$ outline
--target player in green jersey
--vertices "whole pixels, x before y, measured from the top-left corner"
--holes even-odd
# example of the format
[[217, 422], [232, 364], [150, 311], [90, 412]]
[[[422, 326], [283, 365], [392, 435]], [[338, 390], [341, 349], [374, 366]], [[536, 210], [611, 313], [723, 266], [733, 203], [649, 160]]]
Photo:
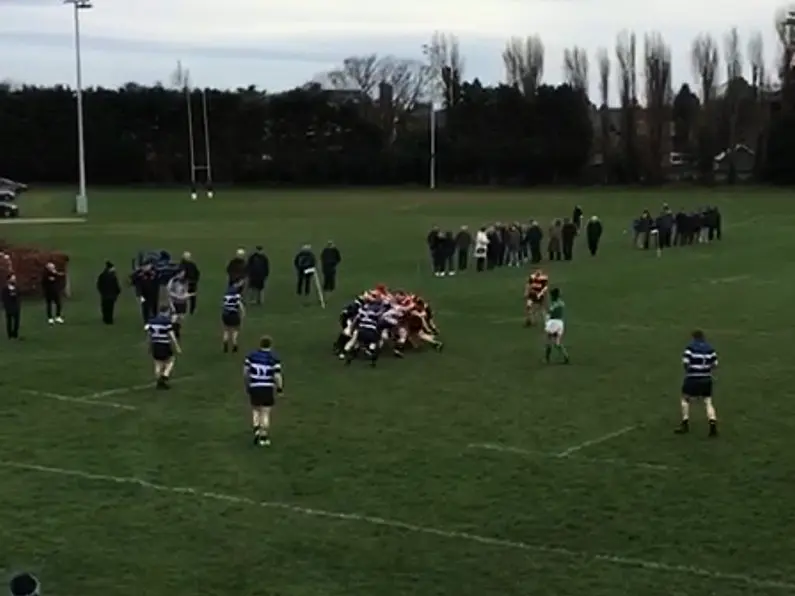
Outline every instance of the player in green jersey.
[[547, 338], [545, 350], [545, 362], [550, 363], [553, 347], [562, 358], [564, 364], [570, 364], [569, 355], [562, 343], [562, 339], [565, 329], [564, 319], [565, 305], [561, 297], [559, 288], [553, 288], [550, 292], [550, 302], [546, 317], [545, 331]]

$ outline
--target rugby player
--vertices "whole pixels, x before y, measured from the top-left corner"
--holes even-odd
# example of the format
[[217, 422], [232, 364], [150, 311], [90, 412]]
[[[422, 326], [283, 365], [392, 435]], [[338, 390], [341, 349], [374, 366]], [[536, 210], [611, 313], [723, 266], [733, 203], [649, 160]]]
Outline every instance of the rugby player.
[[534, 271], [528, 278], [525, 288], [525, 311], [526, 315], [525, 322], [525, 326], [533, 326], [542, 313], [549, 285], [549, 280], [547, 276], [541, 269]]
[[276, 394], [282, 394], [284, 385], [281, 362], [277, 355], [272, 351], [273, 341], [269, 336], [263, 336], [260, 341], [258, 349], [253, 351], [246, 357], [244, 367], [244, 380], [252, 414], [253, 441], [256, 446], [270, 446], [271, 410], [275, 404]]
[[333, 349], [336, 354], [343, 357], [344, 348], [350, 340], [352, 333], [352, 323], [356, 316], [364, 305], [365, 297], [362, 295], [346, 305], [341, 311], [339, 320], [340, 324], [340, 332], [337, 339], [333, 345]]
[[181, 330], [184, 318], [187, 315], [190, 301], [192, 295], [189, 290], [189, 284], [185, 270], [180, 269], [169, 281], [167, 285], [167, 291], [173, 324], [174, 335], [179, 339], [181, 338]]
[[245, 315], [245, 308], [243, 303], [242, 288], [239, 284], [233, 284], [228, 287], [223, 297], [221, 318], [223, 327], [222, 338], [223, 352], [227, 354], [230, 350], [234, 353], [238, 351], [238, 340], [242, 319]]
[[425, 343], [429, 344], [437, 351], [442, 351], [444, 344], [436, 338], [439, 332], [433, 321], [433, 313], [429, 305], [421, 298], [414, 296], [406, 318], [409, 340], [416, 338]]
[[144, 328], [149, 337], [150, 351], [154, 364], [154, 372], [156, 379], [156, 389], [169, 389], [169, 380], [175, 364], [175, 353], [180, 354], [181, 348], [175, 334], [169, 307], [164, 305], [158, 314], [147, 322]]
[[718, 435], [716, 411], [713, 404], [713, 374], [718, 365], [718, 357], [716, 352], [707, 341], [702, 330], [697, 330], [692, 333], [692, 339], [683, 352], [682, 359], [684, 370], [684, 377], [681, 394], [681, 414], [682, 418], [679, 426], [676, 430], [676, 434], [685, 434], [689, 432], [689, 422], [690, 404], [692, 400], [699, 399], [703, 402], [707, 416], [709, 429], [708, 436], [714, 437]]
[[380, 322], [383, 311], [382, 302], [372, 298], [366, 302], [354, 319], [352, 325], [353, 331], [350, 339], [343, 349], [343, 358], [347, 366], [351, 364], [357, 347], [363, 346], [372, 366], [376, 366], [381, 347]]
[[553, 347], [562, 358], [564, 364], [569, 364], [570, 362], [568, 353], [562, 342], [565, 329], [564, 318], [565, 304], [562, 299], [559, 288], [553, 288], [550, 292], [550, 302], [545, 325], [546, 342], [545, 351], [545, 361], [548, 365], [551, 360], [551, 355]]

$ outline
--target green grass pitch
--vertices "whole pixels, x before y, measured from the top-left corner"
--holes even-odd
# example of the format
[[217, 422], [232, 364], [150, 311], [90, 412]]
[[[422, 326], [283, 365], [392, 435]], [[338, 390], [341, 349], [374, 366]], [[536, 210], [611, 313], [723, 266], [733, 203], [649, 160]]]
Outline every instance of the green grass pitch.
[[[40, 303], [25, 304], [21, 344], [0, 343], [0, 564], [7, 573], [26, 568], [40, 575], [47, 593], [128, 596], [213, 596], [532, 595], [579, 596], [757, 595], [795, 592], [795, 511], [790, 500], [795, 460], [795, 397], [791, 389], [795, 208], [790, 195], [769, 190], [653, 192], [631, 191], [560, 192], [220, 191], [215, 199], [191, 202], [184, 192], [95, 191], [86, 224], [2, 226], [0, 237], [69, 252], [74, 296], [67, 304], [65, 327], [48, 328]], [[567, 339], [573, 366], [543, 366], [540, 331], [521, 327], [524, 269], [436, 279], [429, 275], [423, 237], [433, 223], [446, 227], [569, 215], [575, 203], [602, 217], [607, 231], [600, 256], [592, 260], [580, 244], [574, 261], [547, 267], [568, 305]], [[203, 271], [199, 314], [188, 322], [171, 393], [153, 392], [139, 314], [130, 290], [123, 295], [115, 328], [101, 326], [93, 282], [106, 258], [126, 274], [131, 257], [141, 247], [193, 252]], [[269, 254], [273, 272], [265, 307], [251, 310], [242, 337], [248, 347], [263, 333], [272, 334], [285, 364], [287, 396], [277, 408], [271, 450], [252, 448], [239, 356], [220, 354], [219, 306], [225, 264], [236, 249], [262, 243]], [[426, 295], [435, 307], [447, 349], [346, 369], [330, 353], [342, 302], [379, 281]], [[672, 250], [661, 257], [632, 249], [624, 229], [642, 208], [657, 210], [664, 201], [673, 207], [718, 204], [727, 226], [722, 243]], [[671, 434], [677, 421], [681, 350], [694, 326], [704, 328], [723, 362], [715, 396], [723, 436], [709, 442], [702, 410], [694, 410], [694, 433], [684, 438]], [[333, 238], [344, 252], [337, 291], [326, 310], [300, 304], [293, 293], [292, 256], [304, 241], [318, 247]], [[39, 191], [21, 200], [26, 216], [69, 216], [70, 193]]]

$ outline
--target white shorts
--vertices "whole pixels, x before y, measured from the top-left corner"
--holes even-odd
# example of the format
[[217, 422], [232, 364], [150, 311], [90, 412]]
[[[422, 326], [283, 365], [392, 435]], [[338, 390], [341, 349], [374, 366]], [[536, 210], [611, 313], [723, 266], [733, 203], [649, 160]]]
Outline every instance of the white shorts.
[[558, 319], [550, 319], [546, 321], [545, 328], [545, 332], [549, 335], [555, 335], [559, 336], [563, 335], [565, 326], [563, 321]]

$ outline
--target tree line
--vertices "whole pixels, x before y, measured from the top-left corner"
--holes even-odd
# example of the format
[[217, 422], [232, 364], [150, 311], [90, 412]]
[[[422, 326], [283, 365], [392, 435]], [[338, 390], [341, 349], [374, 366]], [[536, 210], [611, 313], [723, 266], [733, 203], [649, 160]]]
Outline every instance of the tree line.
[[[441, 184], [664, 183], [675, 169], [705, 183], [715, 182], [715, 155], [724, 154], [728, 182], [734, 182], [747, 166], [736, 163], [732, 148], [741, 146], [753, 157], [751, 174], [757, 182], [795, 183], [795, 72], [786, 18], [777, 19], [781, 61], [773, 68], [767, 67], [761, 33], [744, 42], [735, 28], [720, 41], [706, 33], [692, 41], [691, 56], [695, 84], [673, 89], [671, 48], [660, 34], [620, 33], [613, 49], [603, 48], [593, 56], [575, 45], [563, 53], [565, 84], [544, 84], [545, 48], [540, 36], [510, 39], [503, 52], [505, 83], [490, 86], [467, 76], [458, 38], [438, 32], [423, 48], [423, 60], [375, 55], [349, 57], [337, 68], [290, 92], [269, 93], [254, 86], [235, 90], [193, 89], [187, 72], [178, 67], [168, 85], [143, 86], [130, 83], [118, 89], [92, 88], [84, 91], [85, 131], [88, 176], [91, 184], [186, 184], [191, 176], [188, 120], [194, 132], [196, 161], [203, 165], [205, 141], [209, 140], [213, 178], [220, 183], [325, 185], [344, 184], [428, 184], [431, 147], [435, 145], [437, 177]], [[0, 175], [26, 181], [61, 183], [73, 181], [77, 167], [75, 94], [70, 88], [5, 84], [0, 87]], [[599, 97], [588, 97], [592, 75], [597, 77]], [[619, 107], [608, 106], [611, 88], [618, 90]], [[202, 121], [204, 104], [208, 114], [208, 140]], [[431, 143], [431, 122], [437, 134]]]

